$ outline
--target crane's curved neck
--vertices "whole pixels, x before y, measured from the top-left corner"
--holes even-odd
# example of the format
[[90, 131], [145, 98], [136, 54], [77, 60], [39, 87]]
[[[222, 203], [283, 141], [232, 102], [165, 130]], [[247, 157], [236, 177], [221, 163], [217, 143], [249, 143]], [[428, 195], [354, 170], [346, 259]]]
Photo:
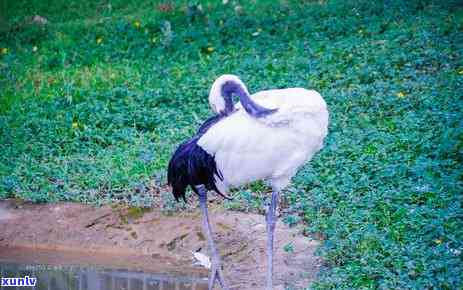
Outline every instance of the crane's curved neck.
[[223, 113], [227, 114], [227, 115], [234, 111], [233, 93], [234, 94], [241, 98], [240, 99], [244, 96], [247, 96], [248, 94], [244, 87], [241, 84], [231, 80], [222, 84], [221, 89], [221, 94], [225, 102], [225, 105]]
[[221, 114], [228, 115], [232, 113], [234, 109], [233, 94], [239, 96], [248, 94], [247, 89], [244, 84], [237, 76], [233, 75], [226, 74], [221, 76], [215, 80], [211, 88], [209, 96], [209, 102], [211, 107], [216, 114]]
[[246, 87], [240, 79], [233, 75], [223, 75], [216, 80], [213, 84], [209, 96], [209, 101], [212, 108], [216, 113], [227, 115], [231, 114], [234, 111], [233, 94], [239, 97], [240, 102], [247, 113], [253, 117], [258, 118], [266, 116], [276, 111], [276, 109], [268, 109], [261, 106], [252, 100]]
[[224, 107], [223, 113], [227, 114], [227, 115], [233, 112], [234, 106], [233, 99], [233, 95], [234, 93], [238, 95], [245, 93], [242, 87], [238, 84], [232, 81], [228, 81], [224, 83], [223, 83], [221, 87], [221, 94], [225, 102]]

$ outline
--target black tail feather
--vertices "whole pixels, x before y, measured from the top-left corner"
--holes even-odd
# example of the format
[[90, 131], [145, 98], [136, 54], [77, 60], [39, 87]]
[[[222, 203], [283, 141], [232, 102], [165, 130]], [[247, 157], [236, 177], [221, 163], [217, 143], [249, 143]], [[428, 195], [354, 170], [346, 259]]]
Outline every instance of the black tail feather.
[[194, 138], [180, 145], [177, 149], [169, 162], [168, 171], [168, 183], [172, 188], [173, 194], [177, 202], [181, 197], [186, 203], [186, 197], [185, 195], [187, 187], [190, 186], [194, 192], [198, 194], [195, 186], [204, 185], [207, 190], [213, 190], [219, 194], [224, 196], [218, 189], [215, 184], [216, 180], [216, 176], [223, 181], [223, 177], [217, 167], [214, 157], [209, 154], [197, 144], [199, 137], [194, 137]]

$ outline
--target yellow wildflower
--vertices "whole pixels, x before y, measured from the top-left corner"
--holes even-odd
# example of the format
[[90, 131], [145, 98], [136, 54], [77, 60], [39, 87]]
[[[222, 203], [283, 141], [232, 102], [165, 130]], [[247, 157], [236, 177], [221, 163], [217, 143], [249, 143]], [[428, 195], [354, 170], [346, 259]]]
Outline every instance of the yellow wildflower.
[[400, 98], [401, 98], [405, 97], [405, 93], [401, 91], [402, 92], [399, 92], [395, 95]]
[[136, 22], [135, 20], [133, 24], [136, 28], [140, 28], [141, 24], [140, 21], [136, 20]]
[[207, 51], [210, 53], [214, 51], [214, 47], [209, 46], [208, 48], [207, 46]]
[[78, 128], [78, 122], [73, 122], [72, 125], [73, 130], [74, 129]]
[[96, 39], [96, 43], [99, 44], [101, 44], [103, 40], [103, 38], [101, 37], [97, 37]]
[[458, 74], [463, 75], [463, 69], [461, 69], [458, 73]]
[[437, 239], [433, 241], [437, 244], [441, 244], [442, 242], [442, 240], [438, 239]]
[[1, 50], [0, 50], [2, 54], [7, 54], [8, 52], [8, 48], [1, 48]]

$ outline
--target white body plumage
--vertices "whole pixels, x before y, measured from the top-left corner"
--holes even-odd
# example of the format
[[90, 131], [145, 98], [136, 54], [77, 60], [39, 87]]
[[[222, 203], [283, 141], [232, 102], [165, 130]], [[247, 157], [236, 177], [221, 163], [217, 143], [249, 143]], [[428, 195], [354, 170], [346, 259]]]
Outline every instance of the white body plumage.
[[[274, 190], [278, 191], [287, 186], [299, 167], [312, 158], [312, 156], [322, 148], [324, 139], [328, 131], [328, 110], [325, 102], [317, 91], [300, 88], [282, 89], [261, 91], [250, 96], [251, 100], [265, 108], [278, 110], [276, 112], [262, 118], [256, 118], [248, 114], [240, 102], [234, 105], [235, 111], [212, 126], [198, 139], [197, 144], [209, 154], [214, 157], [218, 170], [223, 174], [223, 179], [216, 178], [216, 185], [221, 192], [226, 192], [229, 188], [239, 186], [257, 180], [267, 179]], [[243, 86], [243, 90], [247, 92], [246, 86], [234, 75], [224, 75], [217, 79], [212, 86], [209, 98], [210, 104], [213, 110], [218, 113], [224, 109], [225, 103], [220, 90], [224, 83], [232, 81]]]

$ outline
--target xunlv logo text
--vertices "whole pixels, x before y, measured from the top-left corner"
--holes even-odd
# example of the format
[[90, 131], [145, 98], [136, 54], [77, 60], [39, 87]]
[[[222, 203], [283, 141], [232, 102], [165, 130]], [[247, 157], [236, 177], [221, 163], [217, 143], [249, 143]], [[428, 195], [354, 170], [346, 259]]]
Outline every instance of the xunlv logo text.
[[5, 287], [9, 287], [9, 286], [13, 287], [20, 286], [32, 287], [36, 286], [37, 278], [29, 277], [30, 276], [26, 276], [24, 277], [19, 277], [21, 278], [15, 277], [2, 277], [1, 279], [0, 286]]

